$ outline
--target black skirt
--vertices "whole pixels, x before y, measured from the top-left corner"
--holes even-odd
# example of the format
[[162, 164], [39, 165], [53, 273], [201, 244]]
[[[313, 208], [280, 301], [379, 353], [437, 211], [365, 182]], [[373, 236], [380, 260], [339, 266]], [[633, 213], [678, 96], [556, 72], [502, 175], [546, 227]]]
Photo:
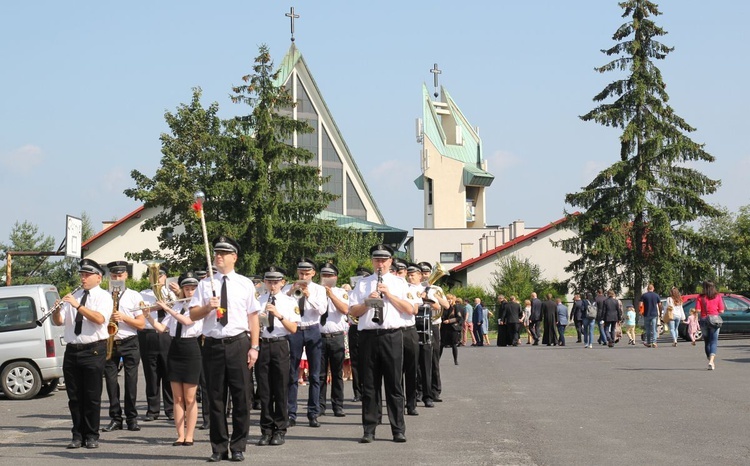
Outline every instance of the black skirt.
[[197, 338], [172, 338], [171, 344], [168, 353], [168, 381], [175, 382], [193, 384], [198, 384], [202, 367], [202, 361], [199, 343]]

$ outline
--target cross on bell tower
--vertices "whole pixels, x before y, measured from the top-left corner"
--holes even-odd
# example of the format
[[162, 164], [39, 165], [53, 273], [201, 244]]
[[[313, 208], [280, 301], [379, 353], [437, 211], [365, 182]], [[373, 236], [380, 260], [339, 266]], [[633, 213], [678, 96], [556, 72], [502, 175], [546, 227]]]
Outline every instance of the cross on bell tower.
[[294, 20], [300, 18], [300, 15], [296, 14], [295, 13], [294, 7], [290, 7], [290, 12], [285, 14], [286, 17], [290, 18], [291, 26], [291, 41], [293, 42], [295, 41], [294, 34]]
[[436, 99], [439, 95], [438, 90], [438, 75], [442, 73], [442, 71], [438, 69], [438, 65], [439, 64], [435, 63], [433, 69], [430, 70], [431, 74], [432, 72], [434, 76], [434, 85], [435, 89], [434, 96]]

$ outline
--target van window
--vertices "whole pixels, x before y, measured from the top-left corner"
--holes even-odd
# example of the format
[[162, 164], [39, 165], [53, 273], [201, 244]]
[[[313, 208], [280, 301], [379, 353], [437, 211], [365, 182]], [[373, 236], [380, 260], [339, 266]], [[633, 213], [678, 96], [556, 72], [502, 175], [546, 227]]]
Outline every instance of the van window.
[[13, 297], [9, 298], [0, 299], [0, 332], [28, 329], [36, 327], [36, 309], [34, 304], [34, 300], [30, 297]]

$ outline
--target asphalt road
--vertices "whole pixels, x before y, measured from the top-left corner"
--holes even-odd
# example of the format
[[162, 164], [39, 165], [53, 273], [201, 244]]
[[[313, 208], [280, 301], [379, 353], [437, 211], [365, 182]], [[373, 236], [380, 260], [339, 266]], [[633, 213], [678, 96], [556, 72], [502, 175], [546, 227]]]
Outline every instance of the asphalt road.
[[[721, 340], [715, 371], [708, 371], [701, 342], [695, 347], [683, 342], [674, 349], [661, 339], [658, 349], [624, 345], [586, 349], [574, 339], [564, 348], [522, 345], [516, 348], [460, 347], [459, 366], [453, 365], [449, 353], [443, 354], [443, 402], [432, 409], [420, 407], [418, 417], [407, 416], [407, 444], [392, 443], [388, 425], [379, 426], [374, 444], [357, 444], [362, 432], [359, 407], [351, 402], [351, 383], [346, 383], [346, 418], [322, 417], [321, 429], [301, 425], [290, 429], [285, 446], [276, 447], [248, 445], [245, 461], [272, 464], [364, 464], [623, 465], [748, 464], [750, 455], [747, 433], [750, 428], [747, 387], [750, 340]], [[70, 438], [70, 423], [65, 392], [56, 392], [49, 396], [28, 401], [11, 401], [0, 396], [0, 463], [17, 465], [60, 464], [83, 460], [120, 464], [202, 464], [211, 453], [207, 431], [197, 431], [193, 447], [171, 447], [176, 434], [170, 421], [142, 422], [140, 432], [121, 431], [102, 434], [99, 450], [65, 450]], [[258, 413], [252, 412], [251, 442], [259, 438]], [[108, 423], [104, 394], [102, 426]], [[307, 398], [303, 388], [299, 398]]]

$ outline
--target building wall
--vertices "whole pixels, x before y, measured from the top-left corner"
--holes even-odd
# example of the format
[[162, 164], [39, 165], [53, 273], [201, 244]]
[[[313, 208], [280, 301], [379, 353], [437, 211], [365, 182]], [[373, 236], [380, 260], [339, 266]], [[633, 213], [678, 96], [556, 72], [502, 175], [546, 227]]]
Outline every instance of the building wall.
[[[440, 154], [429, 138], [425, 137], [423, 153], [423, 173], [425, 178], [424, 193], [424, 222], [425, 228], [466, 228], [465, 200], [466, 194], [462, 181], [463, 163]], [[432, 205], [429, 205], [429, 191], [427, 179], [432, 180]]]

